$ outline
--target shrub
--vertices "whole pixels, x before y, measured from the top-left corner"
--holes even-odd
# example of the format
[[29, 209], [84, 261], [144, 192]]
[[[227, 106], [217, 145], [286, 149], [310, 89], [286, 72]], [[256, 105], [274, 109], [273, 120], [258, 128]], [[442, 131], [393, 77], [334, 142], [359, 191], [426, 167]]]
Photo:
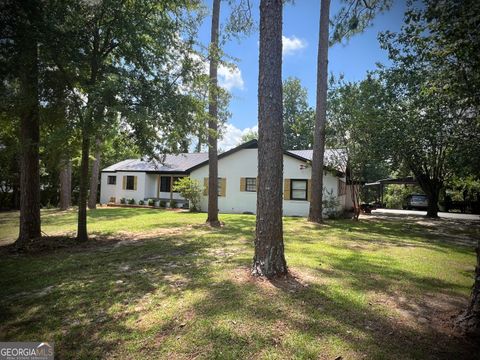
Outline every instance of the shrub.
[[161, 208], [165, 208], [166, 206], [166, 202], [164, 200], [160, 200], [159, 205]]
[[148, 205], [151, 206], [155, 206], [155, 201], [152, 199], [148, 199]]
[[135, 204], [135, 199], [131, 198], [132, 199], [128, 199], [128, 204], [133, 205]]
[[323, 196], [324, 200], [322, 201], [323, 209], [324, 212], [329, 219], [333, 219], [337, 218], [339, 214], [338, 213], [339, 202], [338, 197], [334, 196], [333, 193], [333, 188], [330, 192], [324, 188], [324, 194]]
[[202, 188], [198, 180], [192, 179], [189, 177], [182, 177], [175, 183], [173, 187], [174, 191], [179, 192], [182, 197], [189, 201], [191, 205], [191, 211], [199, 211], [200, 207], [199, 205], [202, 193]]
[[138, 204], [140, 205], [144, 205], [145, 204], [144, 200], [139, 200]]
[[173, 198], [170, 202], [170, 208], [177, 208], [177, 201], [174, 199]]
[[126, 199], [125, 198], [121, 198], [120, 200], [120, 204], [126, 204]]

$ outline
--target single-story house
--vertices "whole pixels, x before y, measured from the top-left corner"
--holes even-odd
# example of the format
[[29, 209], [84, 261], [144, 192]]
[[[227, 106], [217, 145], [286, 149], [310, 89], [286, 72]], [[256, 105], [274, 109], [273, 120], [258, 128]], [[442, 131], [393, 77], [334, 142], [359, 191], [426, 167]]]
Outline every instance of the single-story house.
[[[172, 186], [178, 178], [188, 176], [199, 181], [204, 187], [203, 194], [200, 205], [202, 210], [207, 210], [208, 160], [208, 153], [185, 153], [176, 155], [166, 155], [161, 163], [153, 160], [130, 159], [119, 162], [102, 170], [100, 199], [101, 203], [120, 203], [121, 198], [140, 200], [151, 200], [168, 202], [174, 200], [178, 206], [187, 205], [185, 200], [177, 193], [173, 191]], [[218, 205], [220, 213], [256, 213], [257, 167], [258, 144], [256, 140], [252, 140], [218, 155], [218, 166], [219, 185], [218, 194]], [[292, 150], [284, 152], [284, 167], [283, 210], [285, 216], [307, 216], [309, 211], [312, 150]], [[347, 196], [347, 188], [344, 171], [337, 166], [327, 163], [332, 154], [327, 148], [325, 152], [327, 161], [324, 170], [324, 190], [327, 195], [338, 199], [338, 211], [351, 208], [350, 196]]]

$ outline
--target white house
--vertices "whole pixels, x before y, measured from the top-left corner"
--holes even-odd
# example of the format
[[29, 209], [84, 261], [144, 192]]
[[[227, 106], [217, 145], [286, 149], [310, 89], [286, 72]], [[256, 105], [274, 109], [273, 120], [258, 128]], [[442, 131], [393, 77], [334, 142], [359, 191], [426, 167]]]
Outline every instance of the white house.
[[[172, 191], [172, 186], [179, 177], [188, 176], [199, 181], [204, 185], [204, 192], [201, 201], [201, 210], [207, 210], [208, 160], [208, 153], [190, 153], [175, 155], [167, 155], [162, 163], [132, 159], [123, 161], [102, 170], [100, 203], [106, 203], [110, 202], [119, 203], [121, 198], [133, 198], [137, 204], [139, 200], [155, 199], [168, 202], [174, 199], [180, 207], [187, 202], [177, 193]], [[218, 203], [220, 213], [256, 213], [257, 167], [258, 144], [256, 140], [252, 140], [228, 151], [218, 155], [218, 174], [219, 178]], [[308, 216], [309, 206], [312, 150], [284, 151], [284, 200], [283, 207], [284, 215], [291, 216]], [[327, 162], [331, 157], [331, 152], [326, 150], [327, 165], [324, 170], [324, 185], [326, 196], [330, 194], [338, 199], [339, 210], [351, 207], [346, 195], [346, 187], [344, 171]]]

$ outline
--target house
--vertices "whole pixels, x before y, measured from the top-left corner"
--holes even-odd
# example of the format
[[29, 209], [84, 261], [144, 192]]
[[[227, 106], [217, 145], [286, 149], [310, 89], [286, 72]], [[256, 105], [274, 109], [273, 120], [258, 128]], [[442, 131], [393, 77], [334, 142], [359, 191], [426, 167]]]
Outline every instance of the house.
[[[172, 186], [180, 177], [187, 176], [197, 180], [204, 186], [204, 190], [200, 205], [202, 210], [207, 210], [208, 162], [208, 153], [187, 153], [189, 154], [167, 155], [161, 163], [152, 160], [146, 161], [135, 159], [126, 160], [113, 165], [102, 170], [100, 203], [106, 203], [110, 202], [119, 203], [121, 198], [133, 198], [137, 204], [139, 200], [153, 199], [168, 202], [174, 200], [178, 206], [189, 206], [180, 195], [172, 190]], [[256, 213], [257, 167], [258, 144], [256, 140], [251, 140], [218, 156], [218, 174], [219, 178], [218, 205], [220, 213]], [[309, 211], [310, 187], [312, 150], [284, 151], [284, 165], [283, 210], [285, 216], [307, 216]], [[344, 171], [331, 162], [332, 152], [326, 149], [326, 165], [324, 171], [324, 190], [327, 197], [332, 196], [338, 200], [338, 210], [346, 209], [351, 206], [346, 195], [347, 191]]]

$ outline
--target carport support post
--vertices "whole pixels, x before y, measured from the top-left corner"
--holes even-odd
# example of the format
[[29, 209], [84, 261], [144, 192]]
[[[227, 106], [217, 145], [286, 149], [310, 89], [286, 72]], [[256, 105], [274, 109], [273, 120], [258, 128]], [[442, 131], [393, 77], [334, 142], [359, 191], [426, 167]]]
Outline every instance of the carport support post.
[[160, 179], [161, 181], [160, 175], [157, 175], [157, 198], [161, 197], [160, 196]]
[[383, 201], [384, 197], [384, 186], [382, 182], [380, 185], [380, 192], [381, 190], [380, 198], [381, 200], [380, 201], [382, 209], [384, 207], [383, 203], [384, 205]]
[[170, 176], [170, 206], [171, 208], [171, 203], [173, 199], [173, 176]]

